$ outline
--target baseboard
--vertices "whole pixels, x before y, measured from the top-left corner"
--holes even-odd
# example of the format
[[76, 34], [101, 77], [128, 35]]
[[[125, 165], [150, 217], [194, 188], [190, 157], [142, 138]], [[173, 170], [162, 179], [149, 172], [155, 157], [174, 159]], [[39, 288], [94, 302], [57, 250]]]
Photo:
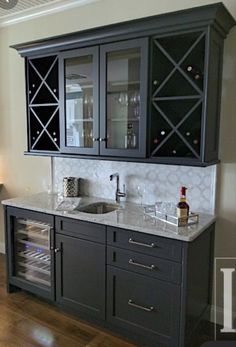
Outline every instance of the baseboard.
[[0, 253], [5, 254], [5, 243], [4, 242], [0, 242]]

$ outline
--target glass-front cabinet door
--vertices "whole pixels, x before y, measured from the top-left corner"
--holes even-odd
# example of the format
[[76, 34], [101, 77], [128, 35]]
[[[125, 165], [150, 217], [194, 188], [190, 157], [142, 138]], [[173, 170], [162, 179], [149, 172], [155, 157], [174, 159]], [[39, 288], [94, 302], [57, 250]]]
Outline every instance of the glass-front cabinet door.
[[106, 155], [128, 157], [145, 157], [146, 153], [146, 117], [147, 99], [148, 39], [141, 39], [131, 40], [104, 45], [100, 46], [100, 155]]
[[60, 56], [60, 89], [61, 111], [61, 147], [63, 152], [87, 154], [98, 154], [99, 146], [99, 131], [98, 126], [99, 122], [98, 99], [98, 46], [62, 53]]

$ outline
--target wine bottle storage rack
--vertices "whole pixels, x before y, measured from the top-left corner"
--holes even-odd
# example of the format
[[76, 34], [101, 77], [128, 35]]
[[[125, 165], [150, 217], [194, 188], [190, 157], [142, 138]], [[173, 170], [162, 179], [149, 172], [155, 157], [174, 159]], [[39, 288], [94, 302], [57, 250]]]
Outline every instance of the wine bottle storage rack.
[[201, 136], [202, 112], [204, 97], [205, 46], [206, 32], [192, 32], [167, 36], [154, 37], [152, 44], [153, 58], [152, 67], [153, 75], [151, 109], [151, 142], [150, 151], [152, 157], [183, 157], [194, 158], [199, 160], [201, 155]]
[[27, 62], [28, 70], [28, 119], [30, 132], [29, 141], [29, 149], [35, 151], [59, 151], [60, 149], [59, 111], [59, 93], [58, 70], [58, 56], [46, 56], [48, 57], [29, 59]]
[[41, 262], [50, 265], [51, 259], [50, 255], [49, 255], [45, 253], [40, 253], [36, 251], [29, 250], [27, 251], [23, 251], [18, 253], [19, 256], [23, 258], [25, 258], [31, 261], [32, 260], [38, 260], [36, 261]]
[[36, 221], [24, 219], [18, 218], [20, 219], [16, 219], [15, 226], [15, 248], [16, 270], [16, 275], [21, 278], [33, 283], [40, 284], [44, 286], [50, 287], [51, 283], [51, 266], [50, 243], [50, 235], [51, 227], [49, 224], [43, 223]]

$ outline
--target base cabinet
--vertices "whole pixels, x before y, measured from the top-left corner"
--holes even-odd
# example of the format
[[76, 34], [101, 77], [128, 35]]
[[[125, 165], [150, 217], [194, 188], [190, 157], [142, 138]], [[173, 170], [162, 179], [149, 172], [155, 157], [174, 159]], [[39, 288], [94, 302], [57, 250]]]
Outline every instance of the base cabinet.
[[[9, 293], [19, 288], [49, 299], [63, 309], [91, 322], [95, 322], [107, 328], [117, 332], [146, 347], [192, 347], [200, 321], [206, 318], [206, 313], [211, 301], [211, 293], [214, 235], [214, 223], [191, 243], [103, 225], [16, 208], [7, 207], [5, 211], [6, 222], [7, 286]], [[50, 250], [46, 250], [50, 256], [51, 287], [47, 287], [36, 283], [28, 275], [33, 273], [36, 280], [42, 276], [42, 272], [39, 268], [40, 263], [37, 259], [38, 269], [32, 269], [32, 260], [24, 264], [26, 268], [26, 278], [20, 278], [16, 271], [19, 267], [17, 254], [21, 257], [21, 252], [29, 251], [23, 247], [35, 247], [36, 240], [48, 235], [46, 230], [50, 230]], [[21, 246], [19, 255], [16, 248]], [[41, 229], [43, 224], [45, 231]]]
[[63, 306], [73, 310], [77, 313], [82, 313], [89, 314], [96, 318], [105, 319], [105, 245], [99, 244], [89, 241], [57, 234], [56, 239], [56, 296], [57, 302]]
[[146, 340], [148, 339], [160, 343], [160, 346], [178, 346], [179, 315], [180, 307], [180, 287], [176, 285], [164, 282], [159, 280], [116, 268], [108, 265], [107, 277], [108, 279], [108, 296], [107, 319], [108, 321], [125, 329], [127, 328], [135, 334], [142, 334]]

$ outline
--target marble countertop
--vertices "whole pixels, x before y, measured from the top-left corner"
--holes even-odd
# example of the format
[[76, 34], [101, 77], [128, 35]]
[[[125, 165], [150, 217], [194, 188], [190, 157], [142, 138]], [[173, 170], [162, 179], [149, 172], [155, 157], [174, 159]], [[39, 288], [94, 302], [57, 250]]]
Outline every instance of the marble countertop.
[[118, 210], [104, 214], [93, 214], [75, 211], [74, 208], [101, 201], [115, 204], [113, 200], [110, 200], [93, 197], [63, 198], [55, 194], [40, 193], [28, 196], [10, 199], [2, 201], [3, 205], [27, 209], [50, 214], [106, 225], [117, 227], [144, 233], [190, 242], [194, 240], [216, 220], [216, 216], [201, 213], [198, 224], [185, 227], [176, 227], [160, 221], [144, 214], [143, 207], [129, 202], [120, 204]]

